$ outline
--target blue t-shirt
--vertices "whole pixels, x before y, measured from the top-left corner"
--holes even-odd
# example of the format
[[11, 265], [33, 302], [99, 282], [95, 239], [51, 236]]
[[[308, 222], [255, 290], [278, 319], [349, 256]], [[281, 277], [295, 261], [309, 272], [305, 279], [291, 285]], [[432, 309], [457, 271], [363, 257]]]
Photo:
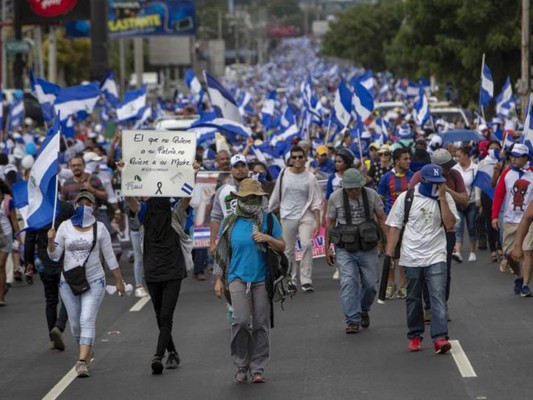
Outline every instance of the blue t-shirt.
[[[248, 283], [261, 282], [265, 281], [267, 265], [266, 262], [266, 254], [259, 250], [255, 241], [252, 237], [253, 231], [253, 223], [251, 219], [238, 218], [235, 223], [231, 235], [232, 255], [229, 267], [229, 282], [239, 279], [244, 282]], [[273, 214], [273, 219], [272, 236], [276, 239], [282, 238], [282, 228], [276, 217]], [[261, 229], [263, 233], [267, 232], [267, 214], [265, 212]]]

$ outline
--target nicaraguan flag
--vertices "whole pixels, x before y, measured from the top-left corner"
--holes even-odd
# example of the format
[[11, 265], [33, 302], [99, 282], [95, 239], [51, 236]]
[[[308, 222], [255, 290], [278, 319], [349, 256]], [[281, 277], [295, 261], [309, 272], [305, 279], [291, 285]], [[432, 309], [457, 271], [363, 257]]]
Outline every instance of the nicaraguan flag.
[[334, 119], [333, 120], [335, 123], [343, 128], [347, 126], [351, 120], [352, 100], [352, 94], [348, 88], [343, 80], [341, 80], [337, 91], [335, 96], [333, 108], [334, 113], [333, 114]]
[[416, 123], [419, 127], [423, 127], [426, 122], [431, 116], [427, 97], [422, 86], [419, 90], [419, 95], [418, 99], [414, 102], [414, 115]]
[[472, 186], [480, 188], [482, 192], [489, 196], [492, 200], [494, 197], [494, 188], [491, 184], [491, 177], [492, 177], [496, 160], [494, 160], [494, 163], [490, 163], [486, 162], [482, 163], [478, 169], [475, 177], [472, 183]]
[[67, 119], [71, 116], [77, 114], [79, 120], [91, 114], [100, 96], [100, 89], [98, 84], [93, 82], [89, 84], [61, 88], [57, 96], [54, 106], [55, 113], [59, 115], [62, 121]]
[[145, 106], [140, 112], [141, 117], [137, 121], [134, 126], [134, 129], [139, 129], [151, 118], [152, 114], [152, 107], [148, 106]]
[[24, 103], [23, 97], [22, 99], [15, 99], [13, 103], [11, 104], [9, 114], [9, 125], [8, 130], [13, 131], [14, 129], [21, 128], [25, 114]]
[[142, 117], [142, 113], [146, 105], [146, 85], [143, 85], [140, 89], [129, 91], [126, 94], [122, 103], [120, 103], [116, 111], [118, 121], [125, 121], [130, 119], [134, 119]]
[[366, 88], [370, 93], [374, 93], [375, 86], [375, 82], [372, 71], [368, 71], [368, 72], [358, 78], [358, 79], [362, 86]]
[[207, 86], [207, 90], [213, 107], [217, 113], [218, 117], [237, 122], [238, 124], [242, 124], [243, 122], [238, 106], [232, 95], [210, 74], [204, 71], [204, 75]]
[[275, 109], [276, 90], [272, 90], [264, 100], [261, 112], [262, 124], [265, 130], [269, 130], [272, 126], [272, 122]]
[[109, 71], [106, 75], [101, 83], [100, 88], [101, 92], [104, 94], [105, 98], [112, 108], [116, 108], [118, 106], [119, 102], [118, 86], [117, 85], [115, 76], [113, 71]]
[[368, 118], [371, 114], [374, 108], [374, 103], [373, 98], [371, 94], [367, 89], [363, 87], [361, 83], [355, 80], [354, 91], [352, 101], [352, 109], [355, 114], [354, 116], [360, 124], [364, 123]]
[[295, 124], [295, 118], [294, 113], [291, 106], [287, 104], [287, 107], [281, 118], [280, 123], [280, 125], [282, 129], [286, 129], [290, 126]]
[[252, 99], [253, 101], [251, 94], [247, 91], [242, 91], [242, 95], [240, 97], [238, 102], [239, 110], [240, 114], [243, 116], [250, 114], [254, 114], [256, 112], [255, 111], [252, 105]]
[[58, 94], [61, 90], [60, 86], [50, 82], [35, 77], [32, 70], [30, 70], [30, 78], [31, 92], [37, 99], [40, 105], [44, 120], [47, 122], [51, 122], [55, 118], [54, 105]]
[[202, 120], [195, 122], [192, 126], [192, 128], [199, 127], [211, 127], [216, 128], [220, 131], [226, 133], [226, 138], [233, 142], [236, 140], [236, 135], [240, 135], [246, 139], [252, 136], [253, 132], [247, 127], [241, 124], [234, 121], [222, 118], [218, 118], [208, 121], [202, 121]]
[[533, 94], [530, 93], [526, 110], [527, 114], [525, 119], [523, 133], [521, 137], [520, 142], [524, 144], [528, 147], [530, 157], [533, 157]]
[[188, 69], [185, 74], [185, 75], [184, 79], [187, 87], [192, 94], [196, 96], [200, 94], [203, 90], [201, 84], [199, 80], [195, 75], [193, 70], [192, 69]]
[[508, 76], [502, 88], [502, 92], [496, 97], [496, 113], [501, 116], [506, 117], [508, 116], [510, 111], [515, 105], [513, 101], [513, 93], [510, 78]]
[[69, 116], [66, 120], [61, 121], [61, 130], [63, 135], [67, 138], [71, 138], [75, 136], [74, 121], [73, 117]]
[[192, 131], [196, 133], [197, 137], [197, 143], [198, 145], [202, 144], [206, 142], [213, 141], [216, 139], [216, 133], [219, 129], [212, 127], [197, 127], [192, 129]]
[[479, 103], [480, 107], [486, 106], [489, 103], [493, 96], [493, 92], [494, 88], [493, 80], [491, 72], [489, 68], [486, 64], [483, 64], [482, 69], [481, 82], [479, 99]]
[[290, 142], [294, 137], [298, 137], [300, 134], [300, 129], [295, 125], [293, 125], [281, 133], [275, 135], [271, 140], [271, 145], [275, 147], [278, 143], [283, 141]]
[[60, 119], [58, 115], [54, 122], [54, 125], [50, 128], [33, 165], [30, 172], [30, 176], [28, 181], [21, 181], [13, 185], [13, 191], [15, 206], [20, 212], [26, 223], [26, 229], [39, 229], [51, 224], [52, 220], [54, 203], [57, 196], [56, 187], [56, 180], [59, 164], [58, 159], [60, 148]]

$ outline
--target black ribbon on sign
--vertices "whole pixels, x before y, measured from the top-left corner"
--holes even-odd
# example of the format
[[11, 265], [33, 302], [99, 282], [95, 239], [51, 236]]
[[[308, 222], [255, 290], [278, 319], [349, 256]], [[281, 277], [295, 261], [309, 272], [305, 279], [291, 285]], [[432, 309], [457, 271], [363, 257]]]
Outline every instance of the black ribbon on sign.
[[158, 195], [156, 194], [161, 194], [161, 195], [163, 194], [161, 190], [162, 186], [162, 182], [157, 182], [157, 190], [155, 194]]

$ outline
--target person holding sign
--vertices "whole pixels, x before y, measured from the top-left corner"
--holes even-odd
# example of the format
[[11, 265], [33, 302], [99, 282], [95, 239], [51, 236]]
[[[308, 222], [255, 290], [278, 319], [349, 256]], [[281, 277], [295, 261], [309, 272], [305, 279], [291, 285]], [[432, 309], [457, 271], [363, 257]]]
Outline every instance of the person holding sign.
[[[141, 245], [143, 256], [144, 275], [148, 291], [151, 296], [159, 330], [159, 334], [155, 353], [151, 363], [152, 373], [158, 375], [162, 373], [164, 368], [173, 369], [178, 367], [180, 360], [172, 335], [173, 317], [180, 291], [182, 280], [187, 277], [185, 257], [191, 255], [184, 252], [191, 251], [183, 248], [183, 241], [189, 239], [184, 230], [187, 217], [191, 210], [189, 206], [190, 198], [183, 198], [172, 204], [170, 197], [152, 197], [140, 202], [135, 197], [126, 197], [130, 212], [130, 218], [137, 218], [141, 225]], [[124, 166], [124, 161], [118, 161], [117, 167], [121, 172]], [[194, 162], [193, 166], [196, 175], [200, 167], [198, 163]], [[162, 362], [166, 351], [168, 354], [165, 367]]]

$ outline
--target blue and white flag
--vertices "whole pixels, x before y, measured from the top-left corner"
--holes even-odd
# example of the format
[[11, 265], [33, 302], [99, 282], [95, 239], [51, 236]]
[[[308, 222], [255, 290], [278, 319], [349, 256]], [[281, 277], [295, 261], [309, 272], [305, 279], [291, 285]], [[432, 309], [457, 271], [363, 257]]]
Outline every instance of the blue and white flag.
[[480, 87], [479, 104], [480, 107], [486, 106], [490, 101], [493, 97], [494, 86], [491, 72], [489, 68], [486, 64], [482, 65], [481, 83]]
[[140, 129], [152, 116], [152, 107], [148, 105], [147, 104], [140, 112], [140, 117], [137, 121], [134, 126], [134, 129]]
[[368, 71], [368, 72], [356, 79], [361, 83], [361, 85], [371, 93], [373, 94], [375, 89], [375, 82], [372, 71]]
[[75, 136], [75, 134], [74, 121], [73, 116], [69, 116], [66, 120], [61, 121], [61, 131], [65, 138], [71, 138]]
[[58, 173], [59, 163], [58, 159], [60, 148], [60, 118], [55, 118], [54, 125], [50, 128], [33, 165], [30, 172], [30, 176], [28, 181], [22, 181], [13, 185], [13, 191], [15, 206], [20, 212], [26, 223], [26, 229], [30, 230], [43, 228], [51, 224], [52, 222], [55, 201], [57, 196], [56, 185], [56, 178]]
[[256, 113], [252, 105], [252, 101], [253, 99], [251, 95], [248, 91], [243, 90], [241, 96], [240, 96], [238, 101], [239, 111], [242, 116], [243, 116]]
[[530, 159], [533, 155], [533, 94], [530, 93], [526, 110], [527, 114], [525, 119], [523, 133], [521, 137], [520, 142], [524, 144], [528, 147], [529, 151]]
[[217, 117], [237, 122], [238, 124], [242, 124], [243, 120], [239, 111], [239, 107], [233, 97], [216, 78], [204, 71], [204, 75], [207, 86], [207, 90], [211, 101], [211, 104], [217, 113]]
[[192, 69], [188, 69], [185, 74], [185, 77], [184, 77], [186, 85], [190, 92], [195, 96], [199, 95], [203, 90], [202, 87], [201, 83], [197, 77], [195, 75], [193, 70]]
[[513, 100], [513, 94], [511, 82], [508, 76], [503, 87], [502, 86], [502, 91], [496, 98], [496, 114], [500, 116], [507, 117], [512, 108], [516, 107]]
[[335, 97], [333, 107], [333, 121], [338, 125], [343, 128], [347, 126], [351, 120], [352, 100], [352, 93], [348, 88], [343, 80], [341, 80], [337, 91]]
[[51, 122], [55, 118], [54, 105], [58, 94], [61, 90], [61, 86], [55, 84], [35, 77], [32, 70], [30, 70], [30, 78], [31, 92], [37, 99], [40, 105], [44, 120], [47, 122]]
[[110, 105], [114, 108], [118, 107], [119, 101], [118, 87], [116, 81], [115, 75], [114, 75], [113, 71], [109, 71], [104, 78], [100, 86], [101, 91], [104, 95], [105, 98]]
[[247, 127], [241, 124], [234, 121], [223, 118], [218, 118], [208, 121], [204, 121], [200, 120], [196, 122], [192, 125], [192, 128], [199, 127], [211, 127], [216, 128], [222, 132], [226, 134], [225, 137], [232, 142], [235, 142], [236, 135], [240, 135], [246, 139], [252, 136], [253, 132]]
[[24, 102], [23, 98], [15, 99], [11, 105], [9, 111], [9, 122], [8, 131], [13, 131], [14, 129], [21, 128], [23, 123], [25, 113]]
[[85, 85], [81, 85], [62, 88], [58, 94], [54, 105], [54, 109], [57, 114], [59, 114], [62, 121], [66, 120], [70, 116], [77, 115], [78, 119], [82, 119], [91, 114], [100, 96], [100, 89], [98, 83], [92, 83]]
[[116, 111], [117, 117], [118, 122], [126, 121], [132, 119], [136, 119], [142, 117], [142, 114], [146, 105], [146, 85], [143, 85], [140, 89], [129, 91], [125, 94], [124, 100], [118, 107]]
[[296, 122], [295, 116], [291, 106], [287, 104], [287, 107], [281, 118], [280, 123], [280, 125], [282, 129], [286, 129], [292, 125], [294, 125]]
[[428, 100], [425, 94], [423, 87], [421, 86], [419, 90], [419, 98], [415, 101], [413, 113], [414, 113], [415, 121], [419, 127], [423, 127], [427, 120], [431, 117]]
[[374, 103], [373, 98], [370, 92], [365, 88], [364, 88], [360, 82], [354, 82], [354, 91], [352, 101], [352, 108], [355, 115], [354, 116], [359, 124], [363, 124], [366, 119], [370, 116], [374, 108]]
[[273, 136], [270, 142], [272, 146], [276, 146], [279, 142], [289, 142], [294, 138], [300, 136], [300, 129], [295, 125], [293, 125], [284, 131]]
[[261, 123], [266, 131], [272, 128], [273, 116], [274, 117], [276, 96], [277, 94], [276, 90], [272, 90], [265, 99], [261, 111]]
[[471, 186], [481, 188], [482, 192], [489, 196], [492, 200], [494, 197], [494, 188], [491, 184], [491, 179], [493, 174], [495, 161], [494, 159], [494, 163], [489, 163], [490, 160], [488, 155], [486, 161], [481, 164], [478, 169], [475, 177]]

